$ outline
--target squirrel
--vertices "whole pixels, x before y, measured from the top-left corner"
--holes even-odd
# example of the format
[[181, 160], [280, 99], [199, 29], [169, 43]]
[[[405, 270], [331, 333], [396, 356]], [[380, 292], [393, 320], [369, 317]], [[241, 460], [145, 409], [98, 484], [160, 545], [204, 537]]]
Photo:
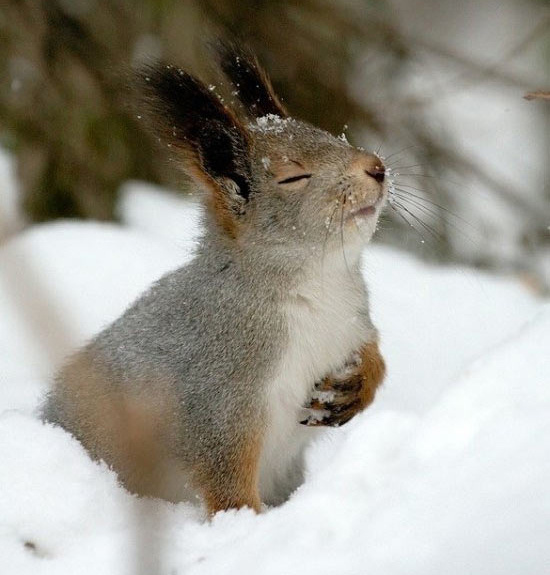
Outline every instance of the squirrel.
[[103, 460], [116, 471], [122, 484], [133, 493], [178, 501], [201, 498], [209, 513], [246, 506], [259, 513], [263, 504], [276, 505], [284, 501], [303, 480], [303, 448], [326, 426], [342, 426], [371, 403], [385, 375], [385, 364], [379, 350], [379, 335], [370, 318], [367, 289], [360, 271], [360, 254], [374, 233], [389, 191], [383, 160], [305, 122], [289, 116], [253, 53], [241, 46], [221, 41], [216, 48], [217, 63], [240, 101], [240, 113], [230, 110], [212, 88], [178, 67], [156, 63], [138, 74], [150, 128], [169, 148], [183, 169], [203, 191], [203, 234], [191, 263], [160, 278], [109, 326], [76, 352], [58, 372], [40, 410], [43, 420], [63, 427], [80, 441], [94, 459]]

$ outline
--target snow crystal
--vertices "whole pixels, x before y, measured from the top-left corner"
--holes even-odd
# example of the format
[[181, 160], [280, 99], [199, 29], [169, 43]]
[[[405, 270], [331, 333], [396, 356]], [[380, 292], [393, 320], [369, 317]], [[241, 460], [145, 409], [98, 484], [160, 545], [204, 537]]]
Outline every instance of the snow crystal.
[[292, 118], [281, 118], [280, 116], [273, 114], [267, 114], [267, 115], [257, 118], [255, 124], [253, 123], [248, 126], [253, 131], [266, 132], [278, 134], [283, 132], [288, 125], [293, 122]]
[[326, 417], [330, 415], [330, 411], [323, 409], [311, 409], [307, 411], [307, 416], [305, 420], [308, 424], [319, 422], [326, 418]]
[[333, 401], [335, 397], [335, 395], [334, 391], [330, 391], [314, 390], [312, 393], [312, 399], [316, 399], [322, 403], [329, 403]]

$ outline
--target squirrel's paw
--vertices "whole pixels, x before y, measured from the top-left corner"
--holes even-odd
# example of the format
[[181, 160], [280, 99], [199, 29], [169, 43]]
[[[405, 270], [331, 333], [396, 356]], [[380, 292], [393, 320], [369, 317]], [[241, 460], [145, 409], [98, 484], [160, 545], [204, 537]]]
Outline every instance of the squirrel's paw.
[[310, 412], [307, 418], [299, 423], [308, 426], [327, 426], [338, 427], [343, 425], [353, 418], [357, 413], [363, 409], [363, 403], [361, 399], [362, 384], [362, 378], [359, 373], [352, 376], [348, 375], [345, 379], [327, 377], [316, 385], [309, 403], [305, 406]]
[[353, 354], [340, 370], [323, 379], [315, 385], [311, 400], [306, 407], [310, 412], [309, 416], [299, 423], [309, 426], [332, 426], [337, 427], [343, 425], [372, 403], [377, 389], [384, 379], [385, 373], [385, 363], [379, 351], [377, 342], [369, 342], [364, 345], [358, 353]]

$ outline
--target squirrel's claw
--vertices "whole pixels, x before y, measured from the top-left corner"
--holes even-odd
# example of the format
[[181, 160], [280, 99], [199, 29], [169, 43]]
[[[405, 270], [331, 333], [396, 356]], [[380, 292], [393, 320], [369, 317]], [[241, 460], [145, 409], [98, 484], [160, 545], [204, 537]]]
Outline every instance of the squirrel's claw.
[[361, 403], [360, 399], [356, 399], [349, 404], [342, 406], [340, 406], [336, 409], [327, 417], [322, 420], [323, 425], [335, 427], [340, 427], [352, 419], [361, 409]]
[[324, 413], [312, 414], [304, 420], [300, 421], [300, 424], [312, 427], [322, 426], [339, 427], [351, 420], [361, 409], [361, 404], [360, 399], [356, 399], [348, 404], [333, 406], [331, 411], [325, 406]]
[[314, 389], [312, 398], [305, 407], [311, 410], [309, 417], [299, 423], [308, 426], [328, 426], [337, 427], [345, 424], [357, 413], [361, 410], [362, 404], [359, 394], [361, 390], [361, 382], [359, 378], [353, 378], [346, 381], [342, 380], [337, 381], [326, 378]]
[[362, 379], [359, 373], [349, 377], [335, 378], [337, 377], [326, 377], [315, 384], [314, 388], [314, 392], [331, 391], [331, 392], [352, 393], [356, 393], [360, 391], [362, 387]]

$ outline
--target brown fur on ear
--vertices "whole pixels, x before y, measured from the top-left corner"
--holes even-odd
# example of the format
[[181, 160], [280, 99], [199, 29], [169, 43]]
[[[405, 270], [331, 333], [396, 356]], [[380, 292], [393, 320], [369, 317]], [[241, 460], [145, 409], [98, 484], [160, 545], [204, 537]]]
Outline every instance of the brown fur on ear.
[[211, 192], [206, 199], [206, 204], [210, 211], [214, 216], [217, 222], [230, 238], [235, 238], [238, 236], [236, 215], [226, 194], [218, 182], [213, 179], [200, 168], [197, 163], [190, 160], [186, 168], [187, 173], [196, 181], [202, 184], [202, 186]]
[[247, 112], [254, 117], [260, 117], [271, 114], [287, 118], [288, 113], [275, 93], [268, 77], [255, 56], [251, 51], [243, 47], [227, 41], [220, 41], [213, 45], [219, 59], [220, 65], [224, 73], [230, 80], [238, 92], [238, 97], [245, 107]]

